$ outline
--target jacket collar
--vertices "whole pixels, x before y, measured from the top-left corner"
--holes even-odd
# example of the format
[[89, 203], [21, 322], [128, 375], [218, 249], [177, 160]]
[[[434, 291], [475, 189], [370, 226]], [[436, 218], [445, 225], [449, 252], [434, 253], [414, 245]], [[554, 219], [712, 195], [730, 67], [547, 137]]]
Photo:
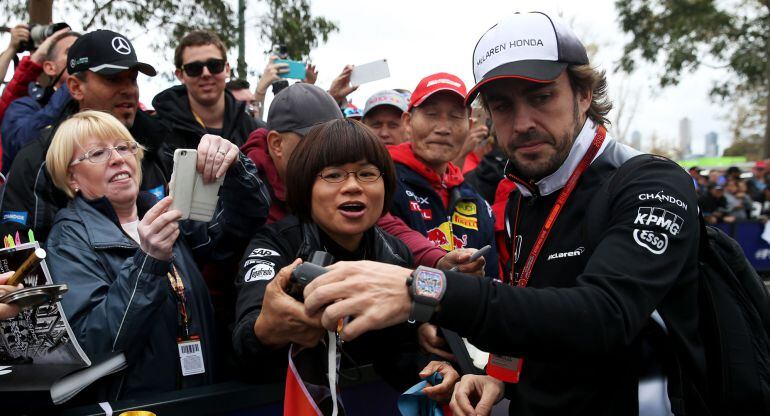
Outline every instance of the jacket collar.
[[259, 172], [263, 173], [273, 192], [273, 196], [280, 201], [285, 201], [285, 187], [279, 175], [276, 167], [269, 153], [267, 140], [268, 130], [263, 128], [259, 128], [251, 133], [246, 143], [241, 147], [241, 151], [254, 162]]
[[[541, 196], [549, 195], [563, 188], [571, 175], [591, 145], [595, 136], [598, 125], [589, 118], [587, 118], [579, 134], [575, 139], [572, 147], [566, 159], [558, 169], [553, 173], [543, 178], [534, 184], [529, 183], [520, 177], [514, 170], [512, 163], [508, 162], [505, 168], [506, 177], [515, 182], [523, 197], [527, 197], [537, 194]], [[607, 132], [601, 147], [592, 161], [593, 162], [602, 154], [609, 143], [613, 140]]]
[[447, 170], [445, 174], [441, 176], [435, 171], [427, 166], [414, 155], [411, 142], [407, 142], [397, 145], [392, 145], [387, 147], [395, 163], [402, 164], [424, 178], [435, 188], [445, 187], [450, 189], [463, 183], [463, 176], [461, 170], [451, 162], [448, 163]]
[[[401, 257], [385, 238], [382, 231], [376, 225], [365, 232], [362, 242], [368, 245], [367, 250], [373, 257], [369, 260], [374, 260], [385, 263], [401, 265], [407, 265], [406, 260]], [[316, 224], [299, 220], [302, 228], [303, 241], [297, 256], [303, 258], [310, 258], [314, 251], [324, 250], [318, 228]]]
[[[95, 248], [119, 247], [134, 248], [138, 245], [123, 230], [113, 206], [106, 197], [90, 200], [78, 195], [72, 202], [72, 206], [78, 213], [86, 226], [85, 228], [89, 238]], [[136, 202], [139, 219], [157, 202], [157, 198], [149, 192], [140, 192]]]
[[[189, 101], [188, 92], [185, 85], [177, 85], [159, 93], [152, 101], [153, 105], [161, 119], [169, 120], [175, 129], [184, 130], [199, 135], [206, 134], [206, 131], [193, 116]], [[240, 123], [240, 117], [246, 116], [245, 109], [245, 103], [237, 101], [229, 90], [225, 89], [224, 93], [225, 107], [222, 134], [223, 137], [230, 137], [235, 129]]]

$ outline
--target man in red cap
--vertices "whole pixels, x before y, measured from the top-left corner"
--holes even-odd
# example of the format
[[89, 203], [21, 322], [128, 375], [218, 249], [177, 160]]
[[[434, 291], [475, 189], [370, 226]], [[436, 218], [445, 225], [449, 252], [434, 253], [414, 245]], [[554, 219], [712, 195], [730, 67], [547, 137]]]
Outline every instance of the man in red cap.
[[[447, 251], [466, 247], [478, 249], [486, 245], [494, 246], [494, 222], [491, 210], [483, 198], [469, 184], [465, 184], [461, 170], [451, 162], [458, 157], [463, 148], [470, 127], [469, 112], [464, 103], [466, 88], [462, 80], [456, 76], [446, 73], [437, 73], [424, 78], [420, 81], [411, 97], [407, 110], [403, 115], [403, 121], [411, 137], [410, 141], [389, 148], [397, 169], [399, 179], [391, 212], [402, 220], [411, 228], [423, 234], [436, 245]], [[485, 275], [492, 277], [499, 277], [497, 257], [493, 250], [486, 258]]]

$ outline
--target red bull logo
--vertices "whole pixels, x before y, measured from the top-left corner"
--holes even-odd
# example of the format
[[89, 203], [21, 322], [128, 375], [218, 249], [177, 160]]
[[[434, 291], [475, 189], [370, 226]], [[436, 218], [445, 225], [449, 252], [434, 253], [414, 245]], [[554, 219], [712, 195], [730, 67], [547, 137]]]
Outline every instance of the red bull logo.
[[437, 246], [442, 247], [450, 245], [449, 241], [446, 234], [439, 228], [433, 228], [427, 232], [427, 238]]
[[459, 238], [453, 234], [451, 222], [444, 222], [439, 227], [428, 230], [426, 237], [437, 246], [447, 251], [450, 251], [459, 248], [467, 247], [468, 242], [468, 237], [466, 233]]
[[461, 239], [457, 237], [458, 236], [452, 235], [454, 245], [454, 249], [464, 248], [467, 244], [467, 235], [463, 235]]

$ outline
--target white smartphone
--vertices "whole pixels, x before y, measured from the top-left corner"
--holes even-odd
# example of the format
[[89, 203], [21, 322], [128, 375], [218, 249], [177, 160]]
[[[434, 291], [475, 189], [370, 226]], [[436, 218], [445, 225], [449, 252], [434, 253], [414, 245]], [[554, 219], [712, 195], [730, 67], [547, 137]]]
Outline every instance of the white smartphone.
[[360, 65], [356, 65], [352, 70], [350, 82], [352, 86], [357, 86], [374, 81], [387, 78], [390, 76], [387, 59], [382, 59], [376, 61]]
[[177, 149], [174, 154], [173, 163], [173, 170], [170, 187], [170, 195], [173, 199], [171, 209], [178, 209], [182, 214], [182, 219], [190, 219], [196, 221], [209, 222], [213, 217], [219, 197], [218, 193], [224, 179], [224, 175], [218, 180], [209, 184], [205, 184], [201, 173], [196, 171], [197, 157], [197, 149]]

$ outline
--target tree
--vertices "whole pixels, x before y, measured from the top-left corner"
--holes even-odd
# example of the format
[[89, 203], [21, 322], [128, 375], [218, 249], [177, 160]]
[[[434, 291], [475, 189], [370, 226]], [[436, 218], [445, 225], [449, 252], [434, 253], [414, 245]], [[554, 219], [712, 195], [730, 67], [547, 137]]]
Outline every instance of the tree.
[[[65, 15], [74, 17], [75, 22], [81, 23], [84, 32], [101, 28], [111, 29], [124, 32], [128, 22], [133, 23], [145, 33], [152, 34], [161, 33], [162, 37], [155, 36], [157, 46], [170, 48], [174, 48], [182, 36], [193, 29], [206, 28], [218, 33], [229, 48], [235, 42], [235, 25], [233, 19], [233, 12], [227, 0], [97, 0], [73, 2], [42, 0], [29, 0], [25, 2], [17, 0], [0, 0], [0, 7], [10, 12], [4, 17], [6, 23], [13, 19], [27, 21], [29, 16], [39, 14], [41, 8], [48, 4], [47, 17], [52, 15], [51, 8], [55, 5]], [[43, 20], [36, 23], [48, 23]]]
[[262, 25], [261, 32], [262, 39], [273, 45], [282, 45], [286, 47], [286, 51], [289, 59], [303, 61], [308, 57], [311, 49], [319, 44], [319, 38], [325, 43], [331, 33], [338, 31], [337, 24], [322, 17], [313, 17], [310, 12], [310, 5], [308, 0], [267, 0], [268, 12], [261, 20]]
[[[770, 45], [767, 40], [770, 27], [770, 0], [738, 0], [728, 1], [702, 0], [616, 0], [621, 29], [634, 37], [624, 46], [624, 54], [619, 63], [619, 67], [626, 72], [632, 72], [636, 66], [635, 60], [639, 57], [645, 61], [664, 64], [659, 83], [661, 87], [677, 84], [685, 72], [693, 72], [701, 66], [724, 67], [732, 74], [725, 80], [715, 82], [710, 92], [712, 99], [732, 104], [745, 100], [759, 100], [767, 110], [770, 106], [770, 95], [768, 91], [770, 72]], [[765, 157], [770, 156], [770, 125], [767, 118], [769, 111], [765, 111], [762, 152]]]
[[754, 101], [737, 102], [733, 107], [726, 118], [729, 124], [732, 137], [732, 142], [731, 146], [724, 150], [724, 156], [745, 156], [750, 160], [760, 159], [762, 154], [762, 146], [763, 142], [762, 129], [764, 127], [765, 115], [765, 108], [763, 103]]
[[[173, 50], [181, 38], [191, 30], [203, 28], [217, 32], [229, 49], [239, 43], [238, 74], [244, 78], [247, 71], [245, 59], [242, 52], [245, 44], [244, 33], [236, 23], [239, 17], [232, 8], [229, 0], [94, 0], [77, 2], [45, 0], [0, 0], [0, 9], [8, 11], [0, 19], [0, 24], [15, 24], [18, 20], [39, 23], [49, 23], [54, 5], [65, 15], [74, 17], [75, 22], [82, 23], [83, 31], [105, 28], [126, 32], [127, 23], [132, 23], [144, 33], [152, 34], [156, 46]], [[291, 59], [304, 60], [321, 41], [326, 42], [330, 34], [338, 30], [336, 24], [322, 17], [313, 17], [310, 12], [309, 0], [265, 0], [269, 11], [261, 20], [263, 24], [261, 31], [262, 38], [274, 44], [286, 45]], [[245, 2], [240, 2], [238, 6], [242, 23], [246, 7]]]

